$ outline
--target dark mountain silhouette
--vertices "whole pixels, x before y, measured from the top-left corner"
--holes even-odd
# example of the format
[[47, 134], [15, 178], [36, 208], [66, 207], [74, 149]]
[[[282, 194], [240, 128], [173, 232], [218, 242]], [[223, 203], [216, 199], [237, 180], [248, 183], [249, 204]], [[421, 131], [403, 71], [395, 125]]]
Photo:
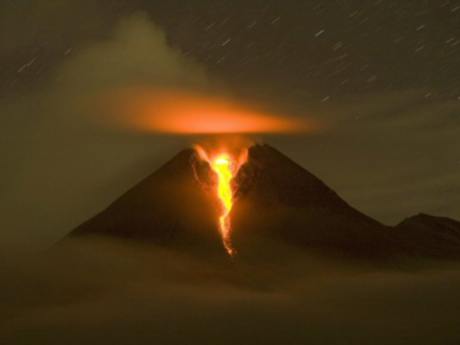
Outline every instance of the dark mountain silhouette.
[[260, 237], [268, 235], [274, 239], [301, 247], [342, 256], [386, 256], [400, 251], [397, 241], [391, 237], [387, 227], [358, 211], [349, 205], [319, 179], [275, 149], [267, 145], [260, 145], [250, 148], [248, 164], [241, 168], [236, 184], [240, 186], [233, 216], [235, 225], [234, 232], [234, 239], [236, 248], [244, 248], [246, 242], [255, 246]]
[[[266, 242], [294, 245], [300, 249], [333, 256], [356, 258], [385, 258], [407, 256], [429, 257], [451, 259], [460, 257], [460, 223], [449, 219], [421, 215], [407, 219], [395, 227], [386, 226], [354, 209], [319, 179], [275, 149], [267, 145], [254, 145], [249, 150], [247, 163], [243, 165], [234, 181], [235, 196], [236, 200], [232, 215], [233, 228], [232, 235], [233, 243], [240, 256], [264, 250]], [[145, 179], [117, 200], [104, 211], [80, 226], [71, 233], [70, 237], [94, 235], [104, 235], [155, 243], [159, 245], [205, 253], [224, 253], [217, 227], [219, 205], [212, 188], [215, 177], [208, 164], [200, 160], [194, 150], [189, 149], [181, 152], [156, 172]]]
[[421, 256], [425, 256], [437, 258], [456, 258], [460, 257], [460, 222], [444, 217], [437, 217], [424, 214], [420, 214], [406, 219], [395, 227], [394, 236], [398, 237], [402, 243], [405, 243], [408, 250], [412, 255]]
[[216, 220], [218, 216], [218, 210], [214, 196], [206, 187], [211, 184], [208, 164], [199, 160], [193, 148], [182, 151], [157, 171], [146, 178], [115, 201], [105, 210], [76, 228], [69, 236], [73, 237], [99, 235], [149, 242], [160, 245], [186, 249], [195, 248], [202, 250], [221, 252], [221, 241], [220, 236], [216, 229]]

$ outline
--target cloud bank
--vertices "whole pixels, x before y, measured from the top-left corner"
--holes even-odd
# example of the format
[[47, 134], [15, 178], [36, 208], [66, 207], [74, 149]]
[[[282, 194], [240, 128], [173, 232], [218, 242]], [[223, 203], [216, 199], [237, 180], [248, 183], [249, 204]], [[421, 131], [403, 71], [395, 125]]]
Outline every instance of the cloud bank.
[[278, 248], [277, 259], [229, 264], [211, 259], [199, 259], [159, 249], [121, 246], [115, 243], [100, 242], [67, 246], [32, 262], [25, 260], [1, 266], [2, 284], [0, 291], [0, 340], [6, 344], [145, 344], [149, 343], [170, 344], [303, 344], [307, 343], [342, 344], [356, 343], [369, 344], [456, 344], [460, 339], [457, 326], [458, 322], [460, 275], [457, 266], [421, 270], [408, 267], [398, 270], [387, 270], [328, 262], [304, 255], [297, 254], [293, 248]]

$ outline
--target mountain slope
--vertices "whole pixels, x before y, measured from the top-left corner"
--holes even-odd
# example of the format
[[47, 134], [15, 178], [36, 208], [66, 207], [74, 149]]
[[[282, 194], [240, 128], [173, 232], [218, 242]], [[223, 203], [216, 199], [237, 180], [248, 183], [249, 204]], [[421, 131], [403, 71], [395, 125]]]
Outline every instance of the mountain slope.
[[[234, 180], [235, 204], [232, 213], [232, 241], [241, 258], [261, 251], [273, 255], [267, 243], [289, 245], [305, 250], [333, 256], [370, 259], [406, 256], [421, 256], [441, 258], [460, 258], [460, 223], [444, 218], [425, 216], [413, 217], [392, 228], [384, 225], [354, 209], [319, 179], [275, 149], [267, 145], [253, 145], [248, 152], [248, 161], [242, 167]], [[134, 240], [203, 253], [225, 254], [217, 227], [219, 205], [212, 187], [216, 177], [206, 162], [200, 160], [194, 150], [189, 149], [181, 152], [165, 165], [127, 192], [102, 212], [72, 231], [70, 238], [92, 235], [103, 235]]]
[[[248, 162], [241, 170], [236, 182], [240, 187], [233, 217], [235, 224], [235, 245], [243, 250], [245, 241], [258, 241], [257, 237], [269, 235], [284, 242], [313, 250], [327, 251], [335, 255], [344, 256], [361, 256], [370, 257], [390, 255], [401, 250], [397, 242], [391, 238], [388, 228], [371, 218], [361, 213], [349, 205], [319, 179], [275, 149], [267, 145], [258, 145], [250, 148]], [[248, 237], [249, 232], [257, 239], [252, 240]]]
[[217, 216], [216, 202], [211, 194], [206, 192], [196, 178], [196, 174], [207, 175], [208, 167], [198, 160], [193, 149], [188, 149], [181, 152], [157, 171], [146, 178], [115, 201], [105, 210], [81, 225], [71, 232], [70, 237], [78, 237], [92, 235], [102, 235], [135, 240], [186, 249], [195, 248], [202, 248], [216, 251], [221, 249], [220, 238], [215, 229], [215, 220]]

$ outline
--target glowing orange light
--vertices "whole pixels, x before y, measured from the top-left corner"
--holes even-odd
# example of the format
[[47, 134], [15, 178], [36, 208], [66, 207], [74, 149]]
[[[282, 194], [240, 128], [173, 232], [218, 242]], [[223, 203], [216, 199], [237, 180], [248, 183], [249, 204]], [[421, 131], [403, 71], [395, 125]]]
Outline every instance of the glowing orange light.
[[211, 166], [218, 176], [218, 182], [217, 193], [223, 207], [223, 212], [219, 219], [220, 230], [224, 245], [227, 251], [231, 255], [235, 254], [231, 244], [230, 233], [231, 227], [229, 215], [233, 205], [233, 192], [231, 187], [231, 183], [233, 176], [231, 165], [232, 163], [230, 157], [226, 154], [221, 154], [211, 161]]
[[234, 199], [233, 195], [232, 182], [242, 164], [247, 160], [247, 151], [240, 155], [239, 159], [235, 160], [231, 155], [225, 152], [216, 154], [211, 159], [202, 147], [197, 146], [196, 149], [200, 157], [208, 162], [211, 168], [216, 174], [218, 179], [216, 188], [217, 196], [222, 206], [222, 211], [219, 217], [219, 229], [222, 239], [223, 244], [228, 254], [232, 257], [236, 252], [232, 245], [231, 238], [231, 223], [230, 214], [234, 204]]
[[132, 89], [130, 90], [122, 90], [112, 95], [109, 101], [114, 110], [115, 120], [124, 127], [140, 131], [186, 135], [236, 133], [280, 133], [309, 132], [318, 128], [312, 120], [287, 116], [279, 116], [238, 104], [226, 98], [207, 96], [175, 90], [154, 90]]

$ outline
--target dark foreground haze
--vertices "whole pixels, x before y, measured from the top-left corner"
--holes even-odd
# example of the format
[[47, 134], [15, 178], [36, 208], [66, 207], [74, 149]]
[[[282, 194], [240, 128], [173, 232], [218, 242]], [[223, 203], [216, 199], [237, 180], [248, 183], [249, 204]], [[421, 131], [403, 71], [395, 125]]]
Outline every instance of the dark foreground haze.
[[146, 247], [102, 240], [70, 241], [44, 254], [39, 258], [15, 260], [1, 266], [0, 323], [0, 344], [201, 344], [459, 344], [458, 316], [460, 308], [460, 266], [443, 263], [406, 263], [387, 267], [327, 261], [296, 252], [294, 248], [273, 246], [272, 253], [245, 262], [211, 257], [196, 258], [153, 247]]

